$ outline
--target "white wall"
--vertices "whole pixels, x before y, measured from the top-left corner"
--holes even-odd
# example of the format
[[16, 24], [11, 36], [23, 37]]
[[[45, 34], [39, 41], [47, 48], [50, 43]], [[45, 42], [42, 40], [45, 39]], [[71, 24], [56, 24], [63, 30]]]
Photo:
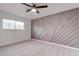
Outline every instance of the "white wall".
[[[30, 19], [26, 19], [19, 16], [14, 15], [3, 11], [0, 11], [0, 46], [13, 43], [21, 41], [28, 40], [31, 38], [31, 20]], [[9, 30], [3, 29], [1, 28], [2, 18], [10, 19], [18, 21], [20, 21], [24, 22], [25, 26], [25, 29], [23, 30]]]
[[69, 46], [79, 48], [79, 8], [75, 8], [77, 9], [74, 9], [63, 12], [52, 15], [37, 19], [32, 21], [32, 38], [38, 39], [46, 41], [54, 42], [55, 43]]

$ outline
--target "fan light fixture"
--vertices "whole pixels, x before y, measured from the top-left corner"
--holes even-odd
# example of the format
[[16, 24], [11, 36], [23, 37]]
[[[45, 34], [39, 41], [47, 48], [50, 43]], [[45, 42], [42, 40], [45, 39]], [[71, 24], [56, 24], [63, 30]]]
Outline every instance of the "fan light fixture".
[[32, 3], [32, 5], [27, 4], [25, 3], [21, 3], [24, 5], [30, 7], [30, 9], [27, 9], [26, 12], [32, 11], [33, 12], [37, 12], [39, 14], [40, 13], [38, 9], [43, 8], [47, 8], [48, 6], [49, 5], [45, 5], [37, 6], [36, 4]]
[[32, 12], [36, 12], [36, 9], [34, 8], [31, 9]]

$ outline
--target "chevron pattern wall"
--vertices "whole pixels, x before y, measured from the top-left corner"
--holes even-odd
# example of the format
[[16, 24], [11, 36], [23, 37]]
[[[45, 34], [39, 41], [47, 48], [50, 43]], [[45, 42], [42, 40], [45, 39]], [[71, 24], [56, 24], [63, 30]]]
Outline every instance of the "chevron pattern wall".
[[59, 44], [61, 44], [73, 47], [79, 48], [79, 8], [75, 8], [77, 9], [74, 9], [63, 12], [52, 15], [37, 19], [32, 21], [32, 38], [46, 41], [53, 42]]

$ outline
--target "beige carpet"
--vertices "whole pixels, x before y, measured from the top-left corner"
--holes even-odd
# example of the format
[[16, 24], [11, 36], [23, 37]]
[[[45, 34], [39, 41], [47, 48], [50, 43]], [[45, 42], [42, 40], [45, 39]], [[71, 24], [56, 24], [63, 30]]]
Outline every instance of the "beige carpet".
[[15, 44], [2, 47], [0, 47], [0, 55], [5, 56], [29, 56], [27, 55], [31, 56], [29, 55], [34, 56], [32, 55], [38, 56], [36, 55], [41, 56], [47, 56], [45, 55], [49, 56], [53, 55], [52, 56], [56, 55], [54, 56], [58, 56], [62, 55], [60, 56], [73, 55], [79, 55], [79, 50], [75, 48], [70, 47], [66, 47], [65, 45], [65, 47], [61, 45], [59, 45], [52, 43], [46, 42], [39, 40], [32, 40], [30, 41], [21, 42], [16, 44]]

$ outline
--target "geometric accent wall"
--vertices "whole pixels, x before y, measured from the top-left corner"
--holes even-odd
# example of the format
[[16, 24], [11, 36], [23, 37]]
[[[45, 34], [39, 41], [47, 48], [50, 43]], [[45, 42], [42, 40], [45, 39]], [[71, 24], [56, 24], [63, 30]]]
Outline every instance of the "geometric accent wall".
[[52, 15], [44, 17], [38, 19], [32, 20], [32, 38], [36, 39], [41, 40], [52, 42], [59, 44], [60, 44], [73, 47], [79, 48], [79, 8], [77, 8], [75, 9], [70, 10], [63, 12], [62, 12]]

